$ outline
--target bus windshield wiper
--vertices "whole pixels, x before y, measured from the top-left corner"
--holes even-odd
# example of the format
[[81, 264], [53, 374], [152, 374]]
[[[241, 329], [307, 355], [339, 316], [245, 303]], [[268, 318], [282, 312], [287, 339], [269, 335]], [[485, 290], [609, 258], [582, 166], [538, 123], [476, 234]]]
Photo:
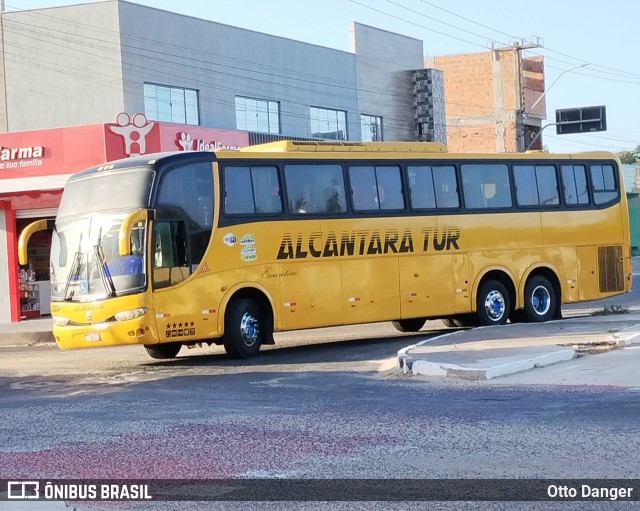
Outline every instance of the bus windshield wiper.
[[102, 281], [105, 289], [110, 297], [116, 297], [116, 291], [114, 283], [105, 260], [103, 250], [100, 245], [94, 245], [94, 252], [96, 259], [96, 264]]
[[80, 236], [78, 248], [74, 256], [74, 260], [68, 276], [67, 278], [63, 296], [65, 301], [71, 301], [75, 292], [73, 289], [69, 294], [69, 289], [72, 281], [77, 282], [80, 276], [82, 262], [84, 255], [81, 248], [82, 246], [82, 232]]
[[114, 283], [104, 256], [104, 252], [100, 243], [101, 235], [101, 228], [96, 245], [94, 245], [94, 253], [96, 260], [96, 264], [104, 287], [110, 297], [116, 297], [116, 291]]

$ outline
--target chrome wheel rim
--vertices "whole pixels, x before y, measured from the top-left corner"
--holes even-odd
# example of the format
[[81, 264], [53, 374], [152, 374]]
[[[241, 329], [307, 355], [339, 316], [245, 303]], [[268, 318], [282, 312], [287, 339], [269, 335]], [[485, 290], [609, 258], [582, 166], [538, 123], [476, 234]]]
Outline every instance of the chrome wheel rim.
[[531, 304], [533, 309], [537, 315], [543, 316], [549, 311], [551, 303], [551, 298], [549, 292], [547, 288], [543, 286], [537, 286], [533, 291], [531, 295]]
[[259, 323], [258, 319], [248, 312], [246, 312], [242, 317], [240, 324], [240, 331], [242, 340], [245, 345], [249, 347], [254, 345], [257, 341], [260, 333]]
[[491, 321], [498, 321], [504, 316], [506, 308], [505, 300], [503, 296], [499, 291], [493, 290], [486, 296], [484, 306], [485, 304], [485, 310], [487, 315]]

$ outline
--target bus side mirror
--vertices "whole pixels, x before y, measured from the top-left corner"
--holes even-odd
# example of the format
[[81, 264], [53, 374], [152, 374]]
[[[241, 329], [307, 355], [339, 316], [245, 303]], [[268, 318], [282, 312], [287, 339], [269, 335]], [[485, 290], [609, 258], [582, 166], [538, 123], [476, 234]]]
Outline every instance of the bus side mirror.
[[55, 228], [55, 221], [50, 219], [41, 219], [26, 226], [21, 233], [18, 242], [18, 257], [20, 265], [26, 265], [28, 262], [28, 258], [27, 249], [29, 240], [34, 233], [40, 231]]
[[154, 210], [148, 209], [140, 209], [128, 215], [123, 221], [119, 231], [118, 243], [119, 255], [122, 256], [130, 255], [131, 251], [131, 236], [133, 227], [137, 222], [151, 220], [155, 219], [155, 214]]

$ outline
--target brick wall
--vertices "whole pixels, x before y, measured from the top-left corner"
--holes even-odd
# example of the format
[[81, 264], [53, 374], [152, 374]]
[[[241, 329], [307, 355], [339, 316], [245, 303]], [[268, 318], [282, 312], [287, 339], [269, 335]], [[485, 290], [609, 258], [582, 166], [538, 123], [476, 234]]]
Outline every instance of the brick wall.
[[[518, 62], [518, 52], [512, 48], [475, 53], [440, 56], [425, 59], [425, 66], [439, 69], [444, 72], [446, 114], [447, 120], [447, 143], [450, 151], [481, 152], [517, 152], [517, 139], [516, 118], [520, 103], [524, 98], [531, 105], [544, 89], [543, 64], [541, 58], [524, 59], [522, 66], [524, 73], [522, 78], [527, 80], [525, 92], [528, 97], [521, 96], [517, 70]], [[544, 111], [543, 100], [536, 108], [536, 114]]]

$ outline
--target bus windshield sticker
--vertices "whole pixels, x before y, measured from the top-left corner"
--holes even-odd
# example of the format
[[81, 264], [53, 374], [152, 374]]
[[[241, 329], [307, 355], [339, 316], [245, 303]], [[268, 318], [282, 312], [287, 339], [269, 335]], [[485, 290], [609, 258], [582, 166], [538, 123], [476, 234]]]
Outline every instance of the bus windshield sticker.
[[242, 245], [253, 245], [255, 242], [255, 238], [253, 233], [249, 233], [242, 236], [240, 243]]
[[230, 247], [235, 245], [237, 238], [233, 233], [228, 233], [224, 236], [223, 240], [226, 245]]
[[257, 260], [257, 251], [255, 247], [255, 245], [248, 245], [241, 248], [241, 259], [244, 261], [253, 261]]

